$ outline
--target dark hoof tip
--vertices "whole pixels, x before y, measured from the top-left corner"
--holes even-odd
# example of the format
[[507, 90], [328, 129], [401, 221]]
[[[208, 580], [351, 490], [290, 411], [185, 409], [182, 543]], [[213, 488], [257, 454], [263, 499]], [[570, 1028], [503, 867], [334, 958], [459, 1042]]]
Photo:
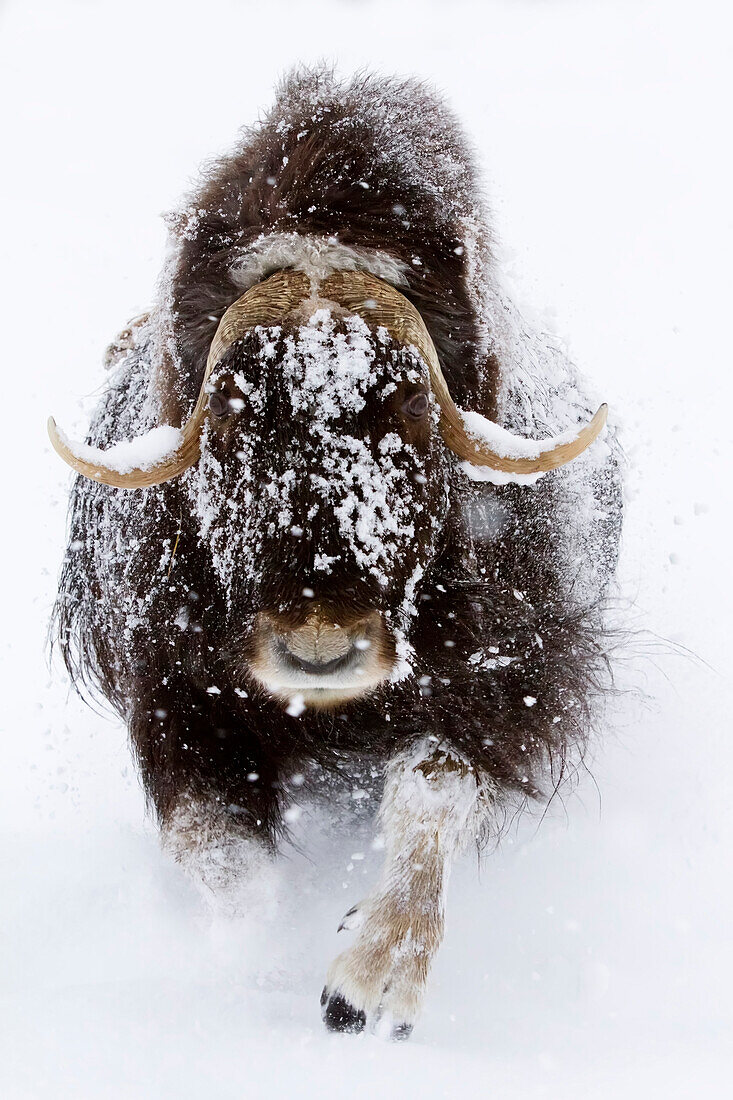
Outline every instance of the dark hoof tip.
[[356, 1008], [341, 995], [335, 994], [329, 997], [325, 988], [321, 997], [321, 1004], [325, 1006], [323, 1017], [326, 1028], [331, 1031], [352, 1034], [357, 1034], [363, 1031], [366, 1023], [366, 1015], [364, 1011]]
[[338, 932], [348, 927], [347, 923], [349, 918], [353, 916], [357, 911], [358, 906], [354, 905], [345, 913], [340, 924], [339, 925], [337, 931]]
[[390, 1037], [395, 1041], [405, 1041], [409, 1038], [413, 1030], [413, 1024], [404, 1023], [393, 1027]]

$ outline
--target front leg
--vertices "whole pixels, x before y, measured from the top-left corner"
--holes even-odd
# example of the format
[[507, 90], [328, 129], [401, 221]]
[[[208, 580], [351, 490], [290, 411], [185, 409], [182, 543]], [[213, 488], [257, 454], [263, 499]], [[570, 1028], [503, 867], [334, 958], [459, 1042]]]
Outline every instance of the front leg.
[[273, 848], [242, 812], [242, 807], [228, 806], [214, 796], [203, 798], [183, 791], [161, 823], [161, 838], [164, 849], [178, 863], [195, 886], [210, 911], [216, 916], [235, 917], [255, 912], [260, 918], [273, 918], [275, 910], [275, 876]]
[[130, 721], [131, 736], [147, 794], [160, 822], [164, 847], [185, 870], [214, 912], [235, 915], [256, 907], [260, 910], [272, 892], [273, 860], [282, 800], [282, 786], [274, 763], [252, 731], [246, 716], [236, 712], [236, 697], [224, 692], [208, 693], [181, 675], [156, 677], [153, 690], [146, 696], [140, 690]]
[[386, 861], [376, 891], [346, 915], [343, 927], [358, 928], [356, 943], [335, 959], [329, 970], [321, 1001], [324, 1021], [331, 1031], [361, 1032], [369, 1020], [379, 1034], [398, 1039], [409, 1037], [423, 996], [432, 959], [443, 939], [445, 896], [452, 859], [466, 842], [477, 836], [491, 800], [491, 789], [458, 754], [426, 742], [392, 760], [388, 766], [384, 794], [379, 817], [386, 844]]

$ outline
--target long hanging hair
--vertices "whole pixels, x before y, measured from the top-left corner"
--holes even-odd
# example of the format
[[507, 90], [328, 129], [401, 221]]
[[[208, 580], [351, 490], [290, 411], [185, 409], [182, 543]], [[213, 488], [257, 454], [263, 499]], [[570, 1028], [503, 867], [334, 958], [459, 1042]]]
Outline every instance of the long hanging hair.
[[[71, 492], [69, 537], [54, 615], [54, 631], [71, 680], [79, 689], [104, 697], [128, 724], [147, 793], [160, 816], [169, 812], [181, 788], [247, 805], [273, 837], [280, 827], [278, 790], [284, 774], [310, 760], [338, 770], [347, 759], [380, 759], [426, 731], [451, 744], [501, 790], [531, 796], [553, 787], [566, 773], [572, 751], [581, 752], [607, 677], [603, 607], [615, 565], [622, 516], [618, 461], [613, 437], [607, 437], [570, 466], [550, 472], [533, 487], [474, 480], [454, 462], [448, 475], [450, 505], [437, 552], [417, 589], [410, 637], [414, 674], [336, 712], [290, 715], [252, 683], [244, 691], [232, 672], [232, 653], [242, 641], [186, 493], [187, 477], [130, 493], [77, 477]], [[208, 349], [219, 317], [242, 291], [310, 247], [321, 261], [361, 263], [393, 279], [421, 313], [437, 349], [454, 399], [528, 435], [564, 430], [591, 409], [574, 369], [553, 340], [532, 333], [501, 291], [492, 265], [485, 208], [471, 152], [453, 114], [429, 88], [419, 82], [362, 75], [342, 84], [328, 68], [297, 69], [282, 82], [270, 113], [242, 136], [231, 153], [208, 166], [197, 188], [169, 220], [173, 241], [156, 307], [114, 354], [107, 388], [93, 419], [87, 441], [99, 447], [155, 426], [171, 392], [181, 408], [190, 409], [199, 391]], [[238, 619], [245, 623], [252, 608], [240, 606]]]

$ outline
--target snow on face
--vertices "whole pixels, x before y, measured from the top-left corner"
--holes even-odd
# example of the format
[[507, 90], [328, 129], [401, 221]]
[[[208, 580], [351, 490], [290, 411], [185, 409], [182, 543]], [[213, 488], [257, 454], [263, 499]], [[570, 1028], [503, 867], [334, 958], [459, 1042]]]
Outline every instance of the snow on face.
[[[257, 328], [248, 338], [246, 362], [229, 374], [229, 388], [237, 393], [229, 425], [221, 432], [210, 426], [204, 434], [201, 461], [186, 479], [201, 538], [211, 546], [215, 571], [227, 593], [244, 579], [257, 585], [266, 573], [280, 570], [297, 579], [297, 585], [337, 584], [346, 571], [386, 590], [397, 575], [406, 577], [402, 587], [406, 594], [419, 563], [418, 546], [429, 549], [440, 522], [428, 506], [431, 471], [442, 448], [434, 446], [437, 410], [431, 410], [425, 447], [405, 438], [390, 402], [397, 400], [399, 384], [426, 385], [426, 372], [416, 352], [395, 347], [385, 329], [374, 334], [360, 317], [335, 318], [321, 307], [296, 331]], [[223, 385], [224, 371], [211, 381], [213, 386]]]

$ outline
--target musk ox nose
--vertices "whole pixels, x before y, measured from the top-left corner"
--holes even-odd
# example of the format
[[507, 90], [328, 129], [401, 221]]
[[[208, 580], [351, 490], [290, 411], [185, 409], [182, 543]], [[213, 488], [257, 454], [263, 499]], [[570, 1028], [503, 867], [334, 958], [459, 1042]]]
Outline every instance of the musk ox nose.
[[326, 675], [347, 669], [362, 651], [370, 647], [370, 642], [365, 638], [354, 637], [352, 633], [335, 622], [325, 621], [317, 616], [312, 616], [299, 628], [279, 635], [274, 643], [278, 658], [285, 664], [299, 671], [317, 676]]
[[248, 660], [249, 670], [264, 688], [281, 700], [291, 700], [294, 694], [300, 694], [309, 706], [328, 707], [357, 697], [372, 689], [390, 675], [395, 656], [395, 645], [378, 611], [333, 614], [328, 608], [316, 607], [303, 619], [296, 612], [292, 615], [273, 611], [259, 612]]

